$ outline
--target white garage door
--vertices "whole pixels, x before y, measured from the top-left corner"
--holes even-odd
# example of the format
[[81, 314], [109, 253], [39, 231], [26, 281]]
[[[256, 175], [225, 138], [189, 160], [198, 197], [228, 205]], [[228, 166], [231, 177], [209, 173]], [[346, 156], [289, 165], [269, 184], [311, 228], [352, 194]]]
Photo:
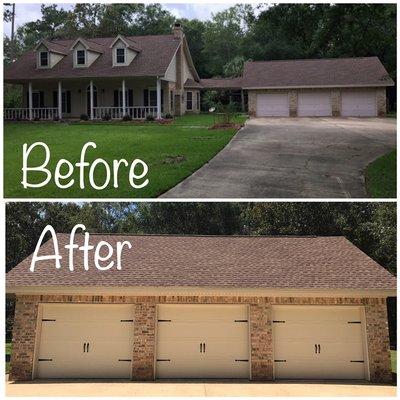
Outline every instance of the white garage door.
[[132, 305], [97, 305], [75, 304], [43, 304], [40, 342], [38, 351], [36, 377], [41, 378], [130, 378], [133, 340], [133, 324], [134, 310]]
[[367, 379], [367, 358], [364, 354], [364, 325], [362, 317], [362, 307], [344, 307], [282, 306], [273, 308], [274, 371], [276, 379]]
[[298, 117], [317, 116], [331, 116], [332, 112], [330, 92], [328, 91], [298, 91]]
[[376, 90], [346, 90], [341, 92], [342, 104], [342, 116], [351, 116], [360, 117], [377, 116], [376, 94]]
[[249, 378], [250, 372], [248, 330], [248, 311], [247, 306], [226, 305], [159, 305], [158, 310], [158, 316], [156, 370], [156, 377], [161, 378]]
[[256, 117], [285, 117], [289, 116], [289, 107], [288, 94], [284, 92], [277, 92], [275, 93], [261, 93], [257, 94], [257, 98]]

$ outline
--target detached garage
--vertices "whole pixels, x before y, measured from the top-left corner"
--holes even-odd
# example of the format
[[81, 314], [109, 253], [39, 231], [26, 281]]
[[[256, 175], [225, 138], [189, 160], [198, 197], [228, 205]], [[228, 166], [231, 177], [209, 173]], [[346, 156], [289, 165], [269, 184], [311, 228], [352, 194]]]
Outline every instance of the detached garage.
[[[17, 381], [40, 379], [118, 379], [143, 381], [161, 379], [240, 379], [259, 381], [269, 381], [285, 379], [331, 379], [391, 382], [390, 351], [386, 300], [388, 296], [396, 296], [396, 278], [343, 237], [185, 236], [160, 235], [124, 236], [99, 234], [91, 236], [91, 244], [96, 247], [101, 240], [110, 243], [129, 241], [133, 247], [122, 258], [121, 270], [113, 269], [101, 271], [91, 266], [85, 271], [83, 254], [75, 253], [73, 273], [67, 268], [55, 269], [54, 260], [42, 260], [36, 263], [34, 275], [29, 271], [31, 255], [6, 274], [7, 295], [16, 297], [10, 379]], [[61, 258], [68, 259], [69, 234], [57, 234]], [[50, 254], [54, 251], [51, 239], [40, 248], [39, 255]], [[84, 245], [84, 236], [76, 235], [73, 243], [80, 246]]]
[[[318, 59], [245, 62], [242, 85], [248, 92], [249, 114], [258, 117], [281, 116], [302, 117], [326, 117], [330, 116], [357, 117], [380, 117], [386, 115], [386, 87], [395, 85], [377, 56], [356, 58]], [[287, 102], [282, 101], [287, 95]]]

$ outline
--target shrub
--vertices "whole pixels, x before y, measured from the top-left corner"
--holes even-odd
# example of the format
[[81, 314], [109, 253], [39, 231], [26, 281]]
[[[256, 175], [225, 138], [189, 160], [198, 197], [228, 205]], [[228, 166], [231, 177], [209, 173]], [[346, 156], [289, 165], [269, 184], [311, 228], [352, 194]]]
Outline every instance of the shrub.
[[164, 118], [167, 119], [173, 119], [173, 118], [172, 114], [168, 113], [167, 113]]
[[88, 119], [89, 119], [87, 114], [81, 114], [80, 116], [80, 120], [84, 121], [88, 121]]
[[125, 121], [130, 121], [132, 120], [132, 116], [128, 114], [127, 114], [123, 116], [122, 120]]
[[102, 116], [102, 120], [105, 121], [110, 121], [111, 119], [111, 115], [109, 114], [105, 114]]
[[155, 117], [152, 115], [148, 115], [146, 118], [147, 121], [155, 121]]

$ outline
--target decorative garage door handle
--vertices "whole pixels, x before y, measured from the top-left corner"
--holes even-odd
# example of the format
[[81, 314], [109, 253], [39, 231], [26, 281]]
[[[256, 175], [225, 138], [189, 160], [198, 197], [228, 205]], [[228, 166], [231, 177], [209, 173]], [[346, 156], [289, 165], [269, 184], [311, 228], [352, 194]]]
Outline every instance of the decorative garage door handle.
[[318, 351], [319, 355], [321, 351], [321, 347], [319, 343], [318, 345]]
[[84, 354], [86, 351], [88, 354], [89, 350], [89, 343], [84, 343], [83, 346], [83, 350]]
[[315, 352], [317, 355], [317, 349], [318, 351], [317, 345], [316, 343], [315, 346]]
[[315, 344], [315, 352], [316, 354], [320, 354], [321, 350], [321, 348], [320, 344]]
[[206, 349], [206, 347], [205, 343], [200, 343], [200, 353], [205, 353]]

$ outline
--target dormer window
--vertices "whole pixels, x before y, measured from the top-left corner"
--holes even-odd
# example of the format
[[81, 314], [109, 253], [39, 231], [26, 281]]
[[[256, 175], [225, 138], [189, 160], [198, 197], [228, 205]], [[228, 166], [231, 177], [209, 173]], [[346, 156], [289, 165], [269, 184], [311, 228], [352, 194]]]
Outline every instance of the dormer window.
[[40, 66], [43, 67], [48, 67], [49, 65], [49, 55], [48, 51], [44, 51], [40, 52]]
[[116, 51], [116, 63], [119, 64], [125, 64], [125, 48], [117, 48]]
[[77, 50], [76, 53], [76, 64], [79, 65], [85, 65], [86, 63], [86, 51], [84, 50]]

